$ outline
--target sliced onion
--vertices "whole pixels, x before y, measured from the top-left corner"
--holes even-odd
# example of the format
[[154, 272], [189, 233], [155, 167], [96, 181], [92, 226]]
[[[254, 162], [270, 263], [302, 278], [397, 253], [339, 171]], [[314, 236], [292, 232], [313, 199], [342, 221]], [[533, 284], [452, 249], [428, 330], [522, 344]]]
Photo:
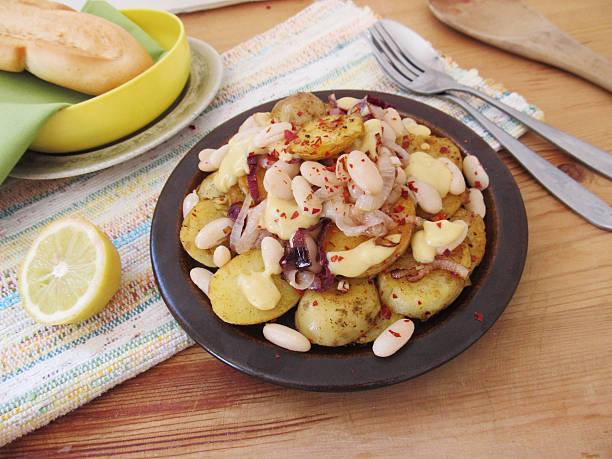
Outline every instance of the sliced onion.
[[448, 258], [436, 258], [433, 262], [425, 265], [421, 265], [408, 269], [394, 269], [390, 274], [395, 279], [404, 278], [411, 282], [416, 282], [434, 270], [445, 270], [458, 277], [464, 279], [468, 279], [469, 273], [469, 268]]
[[260, 196], [257, 178], [257, 173], [258, 157], [255, 155], [251, 155], [247, 158], [247, 162], [249, 169], [247, 176], [247, 184], [249, 192], [253, 199], [256, 204], [260, 202]]
[[293, 287], [299, 290], [305, 290], [311, 287], [315, 279], [315, 273], [306, 270], [302, 271], [292, 269], [283, 273], [285, 280]]
[[236, 251], [235, 247], [239, 240], [243, 230], [248, 210], [253, 200], [250, 194], [247, 194], [240, 210], [237, 216], [230, 235], [230, 248]]

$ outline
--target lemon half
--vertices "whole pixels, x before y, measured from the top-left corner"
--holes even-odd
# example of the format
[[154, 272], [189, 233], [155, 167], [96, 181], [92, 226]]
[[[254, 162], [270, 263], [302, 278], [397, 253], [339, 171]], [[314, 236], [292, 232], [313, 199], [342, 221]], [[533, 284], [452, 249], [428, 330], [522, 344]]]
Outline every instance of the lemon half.
[[19, 275], [19, 289], [23, 306], [27, 313], [37, 322], [49, 325], [74, 323], [85, 319], [101, 311], [118, 289], [121, 276], [121, 263], [117, 250], [108, 237], [95, 226], [85, 220], [77, 218], [63, 218], [52, 223], [45, 227], [28, 250]]

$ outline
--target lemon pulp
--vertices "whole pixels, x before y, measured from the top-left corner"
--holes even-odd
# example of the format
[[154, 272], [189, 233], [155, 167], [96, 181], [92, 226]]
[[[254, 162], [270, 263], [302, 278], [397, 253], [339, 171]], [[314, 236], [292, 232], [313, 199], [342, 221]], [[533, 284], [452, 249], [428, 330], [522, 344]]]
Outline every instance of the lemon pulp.
[[43, 229], [26, 254], [19, 278], [19, 285], [23, 308], [38, 322], [45, 324], [58, 324], [73, 323], [85, 319], [102, 310], [119, 287], [121, 268], [118, 252], [107, 236], [89, 222], [76, 218], [65, 218], [52, 223]]

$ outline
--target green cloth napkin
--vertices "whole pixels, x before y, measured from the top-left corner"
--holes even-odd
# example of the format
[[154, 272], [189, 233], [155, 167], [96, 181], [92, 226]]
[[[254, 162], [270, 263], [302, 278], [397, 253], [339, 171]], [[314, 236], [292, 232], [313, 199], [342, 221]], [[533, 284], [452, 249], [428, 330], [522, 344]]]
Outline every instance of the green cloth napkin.
[[[25, 71], [20, 73], [0, 71], [0, 185], [2, 183], [36, 136], [39, 130], [51, 116], [59, 110], [72, 104], [78, 103], [92, 97], [42, 80]], [[162, 56], [165, 50], [138, 26], [105, 1], [99, 0], [90, 0], [83, 6], [82, 11], [102, 17], [122, 27], [136, 38], [156, 61]]]

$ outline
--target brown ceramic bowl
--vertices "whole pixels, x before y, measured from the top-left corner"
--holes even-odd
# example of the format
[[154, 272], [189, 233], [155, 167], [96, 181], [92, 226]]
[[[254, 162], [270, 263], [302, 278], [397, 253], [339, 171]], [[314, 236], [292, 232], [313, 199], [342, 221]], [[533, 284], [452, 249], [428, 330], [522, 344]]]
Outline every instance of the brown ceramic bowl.
[[[225, 122], [196, 144], [173, 171], [161, 193], [153, 218], [151, 232], [151, 255], [154, 274], [162, 295], [171, 313], [193, 339], [217, 358], [239, 370], [272, 383], [299, 389], [322, 391], [342, 391], [366, 389], [397, 383], [420, 375], [452, 359], [478, 340], [495, 322], [507, 306], [520, 280], [527, 252], [527, 220], [522, 198], [513, 177], [495, 152], [479, 136], [457, 120], [427, 105], [396, 95], [359, 90], [335, 90], [314, 93], [325, 100], [332, 91], [337, 97], [350, 96], [361, 98], [368, 94], [380, 98], [417, 121], [430, 127], [434, 134], [450, 138], [466, 153], [476, 154], [489, 173], [491, 185], [485, 192], [487, 241], [485, 257], [471, 277], [472, 285], [466, 288], [452, 305], [425, 323], [417, 322], [414, 335], [406, 346], [389, 358], [378, 358], [372, 353], [370, 345], [329, 348], [314, 346], [309, 353], [296, 353], [277, 347], [264, 339], [261, 326], [235, 326], [222, 322], [213, 312], [208, 299], [189, 279], [189, 270], [199, 265], [185, 253], [179, 240], [183, 198], [201, 182], [206, 174], [198, 170], [198, 152], [204, 148], [217, 148], [236, 132], [243, 121], [254, 112], [270, 111], [276, 100], [253, 108]], [[288, 324], [293, 323], [293, 309], [279, 320]]]

